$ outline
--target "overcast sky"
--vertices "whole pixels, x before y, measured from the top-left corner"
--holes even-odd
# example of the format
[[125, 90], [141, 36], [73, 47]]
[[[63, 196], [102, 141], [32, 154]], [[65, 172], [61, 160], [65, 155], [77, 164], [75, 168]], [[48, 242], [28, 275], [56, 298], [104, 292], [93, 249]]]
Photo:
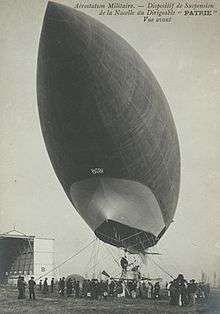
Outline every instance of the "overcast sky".
[[[177, 128], [181, 152], [181, 187], [179, 200], [174, 222], [155, 249], [163, 254], [154, 260], [175, 275], [180, 272], [184, 273], [188, 278], [192, 276], [198, 278], [202, 269], [212, 274], [214, 270], [220, 273], [220, 200], [219, 194], [220, 182], [220, 147], [219, 143], [220, 127], [220, 82], [219, 64], [220, 42], [219, 34], [220, 24], [219, 14], [214, 17], [199, 17], [189, 18], [178, 16], [170, 23], [144, 23], [140, 17], [100, 17], [95, 10], [83, 10], [88, 14], [97, 18], [128, 41], [142, 56], [157, 78], [169, 102]], [[0, 0], [0, 104], [1, 108], [0, 123], [0, 186], [0, 233], [6, 232], [15, 226], [18, 230], [28, 234], [55, 238], [56, 262], [60, 263], [94, 238], [93, 233], [75, 210], [67, 198], [52, 168], [44, 144], [40, 128], [36, 94], [36, 72], [38, 43], [47, 1], [41, 0]], [[92, 251], [89, 249], [60, 269], [62, 275], [71, 272], [84, 274]], [[105, 268], [110, 272], [117, 267], [109, 254], [109, 246], [100, 244], [100, 269]], [[153, 275], [162, 274], [150, 261], [144, 271]], [[58, 2], [74, 7], [73, 1], [69, 0], [63, 1]], [[111, 248], [116, 257], [122, 253]], [[109, 265], [103, 266], [102, 260]], [[148, 2], [139, 0], [140, 4]]]

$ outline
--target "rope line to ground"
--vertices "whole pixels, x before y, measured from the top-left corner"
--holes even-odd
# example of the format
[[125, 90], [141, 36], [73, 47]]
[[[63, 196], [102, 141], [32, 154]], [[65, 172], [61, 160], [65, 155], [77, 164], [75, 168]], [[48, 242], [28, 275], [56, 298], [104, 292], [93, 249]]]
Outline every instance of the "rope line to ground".
[[99, 257], [100, 241], [97, 237], [97, 243], [96, 250], [94, 258], [94, 262], [93, 275], [94, 279], [96, 276], [96, 266], [100, 263], [98, 257]]
[[168, 272], [156, 262], [152, 259], [153, 258], [148, 257], [150, 261], [154, 263], [157, 267], [165, 273], [170, 277], [173, 279], [176, 279]]
[[88, 265], [93, 265], [94, 263], [93, 264], [94, 255], [96, 248], [97, 237], [96, 237], [93, 245], [91, 249], [91, 252], [90, 257], [87, 264], [86, 264], [84, 273], [86, 277], [88, 272], [88, 270], [92, 267]]
[[[95, 257], [97, 245], [93, 250], [95, 254], [93, 254], [93, 259], [91, 259], [89, 264], [86, 266], [92, 265], [89, 267], [87, 267], [87, 273], [88, 273], [92, 272], [95, 267], [99, 265], [100, 265], [103, 260], [105, 261], [105, 265], [106, 263], [106, 256], [103, 258], [102, 256], [102, 260], [100, 257], [96, 256]], [[106, 247], [106, 244], [102, 242], [99, 241], [99, 253], [101, 248]], [[107, 258], [108, 258], [107, 260], [109, 259], [109, 255]], [[98, 238], [95, 239], [98, 240]], [[107, 253], [109, 252], [107, 251], [106, 251]], [[102, 252], [103, 254], [103, 251]]]
[[46, 276], [47, 275], [60, 267], [66, 263], [70, 260], [77, 256], [91, 245], [96, 239], [96, 238], [94, 239], [87, 244], [87, 245], [82, 248], [77, 252], [71, 256], [63, 262], [55, 267], [51, 270], [47, 272], [43, 275], [36, 278], [37, 280], [41, 278]]
[[109, 252], [114, 262], [121, 268], [120, 264], [116, 259], [110, 249], [106, 246], [103, 247], [108, 251], [106, 252]]

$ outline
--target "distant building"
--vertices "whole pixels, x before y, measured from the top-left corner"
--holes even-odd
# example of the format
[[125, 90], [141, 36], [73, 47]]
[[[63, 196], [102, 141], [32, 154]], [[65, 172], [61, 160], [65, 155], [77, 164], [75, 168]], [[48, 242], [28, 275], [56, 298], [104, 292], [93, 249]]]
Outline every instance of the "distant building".
[[54, 277], [54, 272], [47, 274], [49, 272], [54, 269], [54, 239], [50, 238], [38, 238], [32, 235], [26, 235], [16, 230], [13, 230], [0, 235], [0, 283], [7, 283], [12, 284], [16, 283], [18, 276], [20, 275], [24, 276], [26, 281], [32, 276], [34, 276], [36, 280], [41, 276], [50, 278]]

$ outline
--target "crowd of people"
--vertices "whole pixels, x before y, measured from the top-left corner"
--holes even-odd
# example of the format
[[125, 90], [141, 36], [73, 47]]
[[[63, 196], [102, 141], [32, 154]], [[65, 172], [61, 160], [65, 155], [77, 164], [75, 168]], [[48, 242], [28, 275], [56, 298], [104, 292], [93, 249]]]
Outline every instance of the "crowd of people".
[[129, 297], [136, 298], [140, 297], [143, 298], [155, 299], [160, 298], [160, 285], [158, 281], [154, 285], [150, 282], [130, 280], [126, 280], [122, 279], [116, 280], [111, 279], [111, 280], [86, 279], [81, 282], [71, 278], [71, 277], [65, 279], [65, 277], [60, 278], [56, 283], [53, 277], [48, 284], [48, 278], [39, 281], [37, 286], [33, 276], [27, 283], [24, 281], [24, 277], [20, 276], [19, 277], [17, 282], [18, 296], [19, 299], [25, 298], [25, 290], [28, 286], [30, 300], [31, 299], [35, 299], [35, 291], [36, 285], [41, 293], [45, 295], [55, 292], [62, 296], [73, 296], [76, 298], [87, 298], [99, 300], [108, 298], [106, 296], [117, 297]]
[[[47, 295], [57, 293], [62, 297], [66, 296], [69, 297], [71, 296], [75, 298], [84, 298], [98, 300], [106, 299], [110, 297], [124, 298], [122, 297], [132, 298], [151, 299], [158, 300], [165, 296], [161, 294], [161, 288], [159, 282], [152, 283], [151, 281], [145, 280], [117, 279], [116, 280], [108, 278], [108, 280], [89, 279], [85, 279], [81, 282], [73, 278], [69, 277], [66, 280], [64, 276], [57, 281], [53, 277], [48, 284], [48, 278], [39, 281], [37, 286], [33, 276], [26, 284], [23, 277], [19, 276], [17, 283], [18, 293], [18, 298], [20, 299], [25, 298], [25, 288], [28, 287], [29, 293], [29, 298], [35, 300], [35, 290], [36, 286], [42, 294]], [[179, 305], [177, 306], [193, 305], [199, 301], [207, 299], [210, 291], [209, 284], [197, 283], [193, 279], [187, 282], [181, 273], [176, 279], [166, 284], [166, 289], [170, 305]]]
[[187, 281], [182, 274], [179, 274], [178, 277], [165, 286], [168, 292], [168, 296], [170, 297], [170, 305], [177, 305], [182, 306], [189, 305], [193, 305], [197, 302], [201, 302], [206, 301], [208, 297], [210, 292], [210, 288], [209, 284], [202, 283], [202, 282], [198, 283], [193, 279], [188, 282]]

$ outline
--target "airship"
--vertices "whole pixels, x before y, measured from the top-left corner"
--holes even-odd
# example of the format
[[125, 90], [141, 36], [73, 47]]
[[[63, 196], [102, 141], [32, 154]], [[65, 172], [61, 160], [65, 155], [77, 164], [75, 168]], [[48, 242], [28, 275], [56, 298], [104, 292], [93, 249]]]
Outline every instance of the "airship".
[[47, 150], [54, 170], [67, 196], [77, 211], [99, 239], [104, 242], [123, 249], [131, 253], [144, 252], [158, 242], [173, 220], [177, 204], [180, 184], [180, 153], [176, 127], [166, 98], [159, 84], [144, 60], [126, 40], [106, 26], [90, 16], [72, 8], [50, 1], [47, 6], [43, 22], [39, 45], [37, 68], [37, 91], [39, 114], [42, 132]]

